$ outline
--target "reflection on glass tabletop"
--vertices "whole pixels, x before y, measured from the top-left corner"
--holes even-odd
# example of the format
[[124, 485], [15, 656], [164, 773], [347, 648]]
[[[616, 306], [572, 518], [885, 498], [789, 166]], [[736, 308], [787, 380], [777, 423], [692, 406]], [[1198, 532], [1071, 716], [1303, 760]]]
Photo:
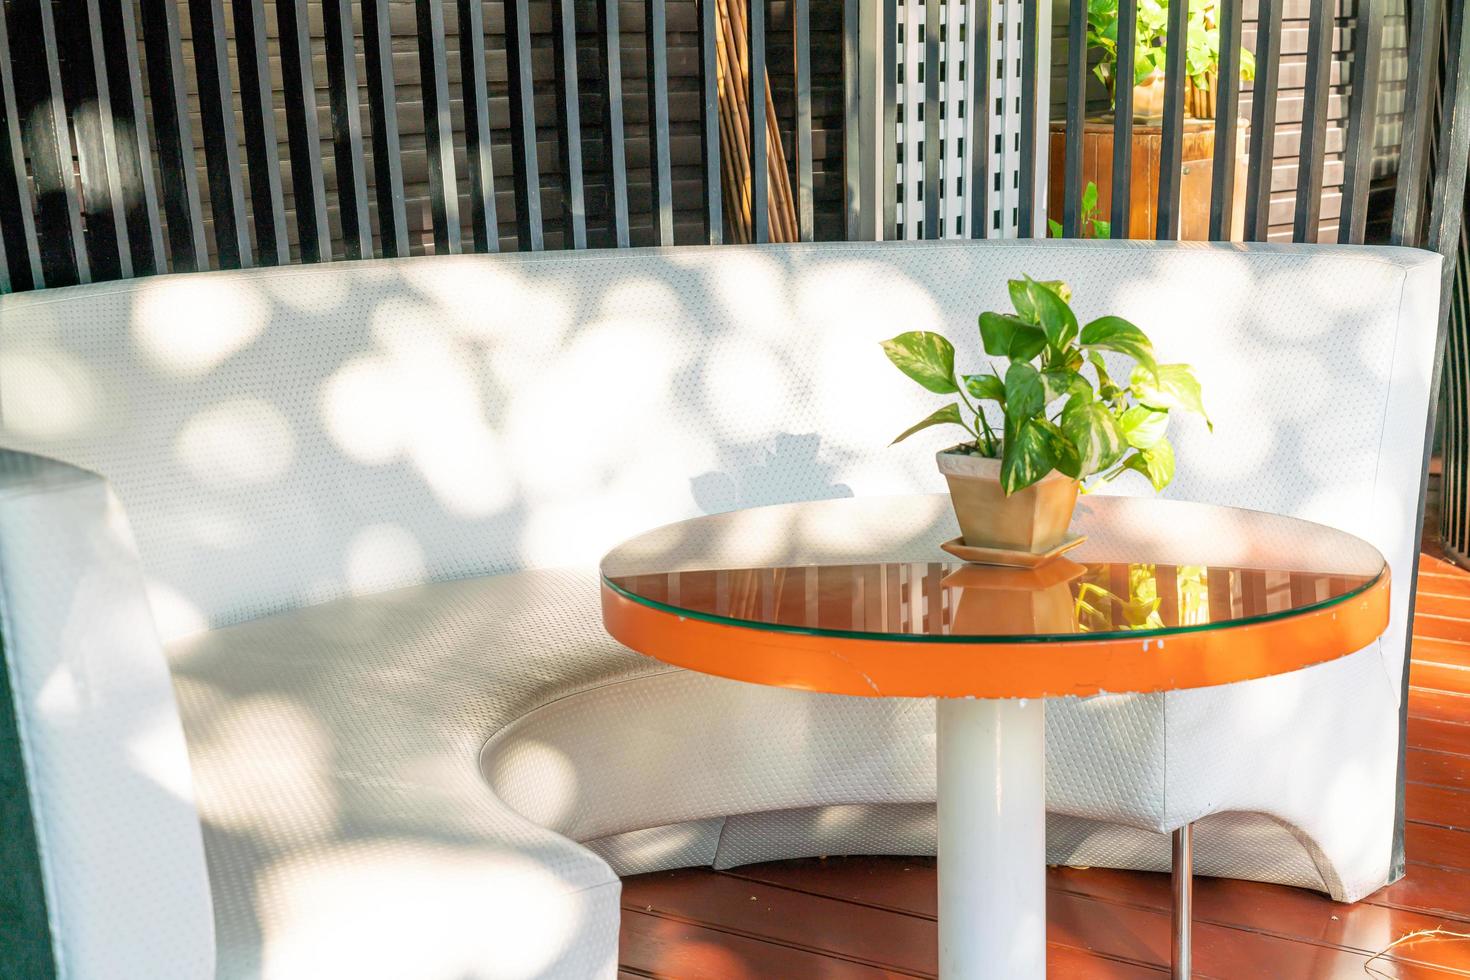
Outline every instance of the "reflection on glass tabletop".
[[[845, 693], [1025, 696], [1098, 690], [1157, 690], [1227, 682], [1289, 670], [1352, 652], [1372, 641], [1387, 623], [1388, 570], [1378, 550], [1348, 533], [1299, 519], [1212, 505], [1095, 495], [1082, 498], [1071, 529], [1087, 539], [1065, 555], [1032, 569], [964, 564], [938, 548], [958, 534], [946, 495], [939, 494], [835, 500], [765, 507], [693, 519], [638, 535], [607, 554], [602, 565], [605, 621], [615, 638], [652, 656], [722, 676]], [[1069, 679], [1064, 654], [1091, 651], [1084, 676]], [[857, 679], [837, 678], [827, 660], [853, 663]], [[1025, 647], [1034, 655], [1021, 663], [998, 655]], [[1099, 675], [1098, 652], [1106, 652], [1109, 665]], [[886, 692], [875, 674], [889, 677]]]

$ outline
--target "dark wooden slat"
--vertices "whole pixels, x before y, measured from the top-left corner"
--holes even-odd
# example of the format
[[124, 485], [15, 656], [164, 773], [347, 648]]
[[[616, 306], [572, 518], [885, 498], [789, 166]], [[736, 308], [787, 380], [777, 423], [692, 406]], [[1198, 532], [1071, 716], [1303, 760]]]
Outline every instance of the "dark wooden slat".
[[249, 267], [253, 264], [245, 210], [226, 36], [222, 0], [189, 0], [194, 59], [199, 91], [199, 105], [216, 249], [221, 268]]
[[796, 206], [799, 240], [805, 242], [813, 241], [814, 227], [812, 137], [812, 96], [810, 22], [810, 0], [793, 0], [794, 61], [796, 170]]
[[298, 237], [302, 262], [330, 261], [332, 253], [320, 152], [313, 70], [309, 41], [310, 36], [306, 3], [302, 0], [276, 0], [276, 7], [282, 68], [282, 91], [285, 107]]
[[429, 164], [429, 188], [436, 251], [457, 254], [461, 251], [461, 225], [459, 216], [451, 115], [448, 95], [442, 0], [416, 0], [416, 20], [427, 155]]
[[[857, 240], [862, 236], [864, 164], [862, 146], [863, 126], [858, 123], [862, 110], [863, 60], [860, 43], [862, 28], [862, 0], [843, 0], [843, 23], [842, 68], [844, 119], [854, 122], [844, 126], [843, 164], [844, 180], [843, 196], [845, 237], [849, 240]], [[967, 0], [973, 8], [975, 0]]]
[[1170, 4], [1166, 28], [1165, 91], [1160, 152], [1156, 239], [1171, 240], [1178, 238], [1182, 177], [1182, 150], [1188, 5], [1183, 3]]
[[1339, 217], [1339, 242], [1360, 244], [1364, 242], [1376, 131], [1384, 19], [1384, 0], [1359, 0], [1355, 27], [1348, 128], [1348, 148], [1345, 157], [1341, 211]]
[[149, 89], [149, 107], [158, 149], [158, 160], [163, 203], [168, 233], [170, 271], [198, 271], [207, 267], [207, 256], [196, 173], [195, 154], [184, 82], [177, 9], [173, 3], [146, 2], [141, 5]]
[[[1129, 234], [1131, 205], [1133, 86], [1126, 83], [1115, 85], [1114, 124], [1110, 221], [1111, 236], [1115, 238], [1127, 238]], [[1117, 72], [1119, 78], [1131, 80], [1134, 74], [1135, 46], [1137, 14], [1137, 0], [1118, 0]]]
[[375, 195], [378, 202], [378, 218], [382, 252], [397, 257], [407, 256], [410, 251], [404, 200], [404, 188], [396, 107], [396, 90], [392, 60], [389, 0], [363, 0], [362, 8], [364, 49], [373, 154]]
[[990, 0], [969, 0], [967, 18], [970, 25], [971, 54], [968, 59], [971, 93], [968, 102], [968, 135], [970, 166], [967, 177], [970, 206], [968, 235], [972, 238], [986, 238], [989, 233], [989, 183], [991, 74], [990, 39]]
[[1063, 219], [1061, 223], [1064, 237], [1078, 237], [1080, 233], [1082, 186], [1082, 149], [1086, 104], [1085, 91], [1088, 66], [1086, 47], [1087, 13], [1088, 7], [1087, 0], [1070, 0], [1068, 31], [1067, 105], [1064, 163]]
[[582, 152], [582, 135], [579, 94], [575, 8], [573, 0], [552, 0], [557, 108], [559, 165], [563, 178], [563, 198], [562, 219], [565, 242], [573, 249], [587, 248], [586, 215]]
[[1441, 0], [1409, 0], [1409, 50], [1405, 105], [1420, 108], [1404, 125], [1390, 235], [1391, 244], [1415, 246], [1421, 242], [1425, 188], [1433, 114], [1427, 107], [1433, 105], [1440, 45]]
[[1293, 232], [1294, 241], [1315, 242], [1318, 236], [1320, 218], [1331, 58], [1334, 0], [1312, 0], [1309, 15], [1308, 49], [1305, 85], [1307, 96], [1304, 100]]
[[1442, 110], [1442, 134], [1432, 193], [1427, 245], [1447, 258], [1442, 269], [1439, 339], [1431, 382], [1431, 404], [1426, 446], [1431, 445], [1447, 325], [1454, 292], [1453, 283], [1464, 214], [1467, 169], [1470, 165], [1470, 17], [1466, 16], [1465, 3], [1457, 3], [1452, 14]]
[[8, 25], [4, 10], [0, 4], [0, 239], [6, 252], [0, 270], [4, 278], [0, 291], [42, 288], [45, 284], [36, 231], [30, 185], [27, 179], [12, 67]]
[[75, 135], [77, 168], [86, 215], [83, 231], [92, 278], [97, 282], [131, 276], [131, 265], [121, 201], [116, 150], [112, 127], [104, 122], [111, 119], [109, 91], [100, 31], [100, 17], [95, 0], [88, 1], [62, 18], [57, 26], [62, 62], [69, 69], [62, 76], [66, 108]]
[[[897, 132], [896, 103], [897, 99], [896, 74], [897, 55], [896, 28], [881, 30], [883, 49], [881, 65], [882, 79], [881, 96], [882, 126], [878, 151], [882, 162], [880, 199], [882, 214], [880, 239], [903, 238], [903, 232], [897, 222], [897, 162], [896, 158]], [[883, 0], [883, 24], [897, 25], [897, 0]], [[906, 125], [914, 125], [914, 120], [906, 120]]]
[[93, 77], [92, 82], [96, 92], [96, 115], [101, 133], [101, 144], [109, 204], [116, 235], [114, 246], [118, 256], [118, 275], [126, 279], [134, 275], [129, 232], [122, 159], [123, 151], [120, 141], [128, 129], [118, 126], [113, 106], [113, 92], [106, 52], [108, 44], [99, 0], [86, 0], [87, 41], [90, 49]]
[[540, 183], [534, 104], [535, 88], [532, 65], [528, 0], [506, 0], [504, 7], [506, 22], [506, 50], [510, 90], [511, 134], [518, 241], [521, 251], [540, 251], [544, 246]]
[[651, 166], [654, 218], [658, 245], [673, 245], [673, 215], [669, 117], [667, 29], [665, 0], [645, 0], [645, 50], [646, 54], [648, 110], [650, 125]]
[[103, 44], [111, 98], [112, 129], [116, 133], [121, 197], [134, 276], [150, 274], [166, 267], [158, 193], [154, 177], [153, 154], [149, 138], [143, 89], [143, 74], [140, 67], [136, 15], [132, 0], [98, 0], [102, 36], [116, 42]]
[[1256, 62], [1256, 76], [1253, 86], [1244, 237], [1246, 241], [1265, 241], [1268, 233], [1270, 204], [1271, 178], [1280, 60], [1282, 9], [1283, 0], [1259, 0], [1255, 58]]
[[24, 43], [11, 48], [17, 61], [14, 74], [23, 147], [30, 162], [36, 200], [36, 224], [43, 268], [48, 286], [65, 285], [91, 281], [88, 259], [82, 236], [80, 214], [72, 172], [73, 155], [60, 78], [53, 16], [50, 3], [27, 2], [10, 5], [11, 35]]
[[1023, 4], [1022, 29], [1020, 127], [1018, 234], [1023, 238], [1035, 237], [1038, 231], [1035, 225], [1037, 194], [1036, 168], [1039, 67], [1039, 44], [1038, 29], [1039, 3]]
[[939, 165], [944, 157], [939, 108], [941, 104], [940, 66], [943, 62], [943, 50], [940, 44], [941, 6], [937, 0], [925, 4], [924, 77], [923, 81], [925, 98], [924, 143], [925, 157], [923, 163], [922, 185], [923, 203], [923, 229], [921, 237], [935, 239], [944, 237], [941, 213], [942, 191]]
[[1219, 62], [1215, 142], [1213, 164], [1209, 237], [1216, 242], [1231, 239], [1234, 210], [1236, 167], [1236, 151], [1238, 139], [1242, 23], [1241, 0], [1220, 0], [1219, 8], [1220, 26], [1220, 58]]
[[345, 255], [350, 259], [372, 257], [372, 233], [369, 216], [356, 62], [355, 33], [351, 9], [346, 0], [322, 0], [322, 11], [334, 154], [336, 162], [336, 190]]
[[752, 193], [752, 220], [754, 241], [760, 243], [769, 242], [769, 175], [767, 153], [766, 75], [767, 71], [765, 34], [766, 0], [747, 0], [749, 6], [748, 21], [748, 52], [750, 71], [749, 101], [752, 116], [751, 139], [752, 165], [751, 173]]
[[463, 108], [466, 128], [465, 145], [470, 188], [471, 224], [475, 249], [480, 252], [498, 252], [499, 229], [496, 209], [487, 90], [483, 16], [481, 0], [459, 0], [458, 5]]
[[[0, 295], [16, 291], [12, 279], [4, 229], [0, 227]], [[7, 221], [14, 221], [19, 224], [16, 206], [11, 199], [12, 182], [9, 187], [0, 187], [0, 223]], [[0, 108], [0, 122], [7, 117], [3, 108]], [[0, 161], [0, 174], [5, 170], [6, 163]], [[22, 267], [22, 276], [28, 277], [28, 271]], [[0, 142], [4, 142], [4, 137], [0, 137]], [[0, 14], [0, 21], [5, 18]]]
[[240, 80], [240, 98], [258, 261], [264, 265], [282, 265], [290, 262], [290, 256], [269, 65], [266, 47], [267, 29], [261, 0], [237, 0], [232, 5], [235, 33], [236, 62]]
[[603, 137], [607, 147], [605, 157], [606, 183], [612, 190], [612, 236], [615, 247], [624, 248], [629, 246], [629, 227], [623, 115], [619, 15], [618, 0], [598, 0], [599, 40], [598, 49], [601, 72], [604, 84], [603, 115]]
[[709, 244], [723, 243], [723, 194], [720, 152], [717, 58], [717, 45], [719, 41], [719, 29], [716, 3], [712, 0], [699, 0], [700, 46], [701, 126], [701, 168], [703, 172], [706, 238]]

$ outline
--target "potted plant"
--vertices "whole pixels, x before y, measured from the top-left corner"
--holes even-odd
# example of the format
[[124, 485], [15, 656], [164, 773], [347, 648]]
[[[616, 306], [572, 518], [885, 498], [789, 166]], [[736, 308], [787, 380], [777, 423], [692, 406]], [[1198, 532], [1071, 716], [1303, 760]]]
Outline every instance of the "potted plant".
[[[966, 441], [937, 453], [938, 467], [946, 477], [965, 545], [1041, 554], [1058, 546], [1065, 538], [1082, 480], [1107, 481], [1134, 469], [1160, 490], [1174, 477], [1174, 452], [1166, 436], [1170, 411], [1177, 408], [1205, 415], [1198, 382], [1188, 364], [1157, 364], [1151, 343], [1141, 328], [1118, 316], [1103, 316], [1081, 325], [1071, 305], [1071, 292], [1065, 283], [1026, 278], [1008, 282], [1014, 313], [986, 312], [979, 316], [979, 335], [986, 355], [1005, 359], [1003, 372], [993, 363], [978, 374], [957, 374], [953, 343], [935, 332], [912, 331], [883, 342], [885, 354], [904, 374], [933, 393], [958, 397], [898, 435], [894, 444], [934, 425], [957, 425], [966, 431]], [[1133, 361], [1127, 380], [1112, 378], [1102, 352], [1121, 354]]]
[[[1214, 119], [1220, 48], [1218, 0], [1190, 0], [1186, 41], [1186, 86], [1185, 115], [1200, 119]], [[1138, 0], [1133, 74], [1135, 118], [1155, 121], [1162, 116], [1163, 79], [1167, 49], [1166, 40], [1169, 0]], [[1118, 7], [1117, 0], [1089, 0], [1087, 38], [1089, 51], [1098, 50], [1102, 56], [1093, 67], [1093, 72], [1107, 87], [1111, 101], [1116, 92]], [[1241, 79], [1249, 82], [1254, 76], [1254, 61], [1251, 51], [1241, 48]]]
[[[1208, 239], [1215, 138], [1215, 95], [1218, 85], [1220, 38], [1218, 0], [1190, 0], [1185, 59], [1186, 73], [1179, 217], [1174, 236], [1184, 240]], [[1158, 169], [1163, 143], [1162, 121], [1169, 0], [1139, 0], [1132, 79], [1134, 126], [1131, 131], [1132, 173], [1128, 228], [1113, 229], [1116, 237], [1151, 238], [1156, 234]], [[1089, 0], [1087, 19], [1088, 53], [1094, 75], [1106, 85], [1109, 108], [1116, 103], [1118, 0]], [[1114, 122], [1109, 113], [1089, 117], [1083, 126], [1082, 182], [1097, 182], [1100, 193], [1096, 205], [1103, 214], [1111, 211], [1113, 186]], [[1228, 237], [1235, 239], [1243, 232], [1245, 182], [1243, 175], [1245, 126], [1238, 127], [1234, 156], [1237, 175]], [[1064, 167], [1051, 167], [1048, 192], [1051, 212], [1061, 214], [1065, 180]], [[1067, 123], [1057, 119], [1050, 127], [1051, 151], [1058, 160], [1065, 154]], [[1254, 60], [1249, 50], [1241, 49], [1241, 78], [1248, 80], [1254, 77]]]

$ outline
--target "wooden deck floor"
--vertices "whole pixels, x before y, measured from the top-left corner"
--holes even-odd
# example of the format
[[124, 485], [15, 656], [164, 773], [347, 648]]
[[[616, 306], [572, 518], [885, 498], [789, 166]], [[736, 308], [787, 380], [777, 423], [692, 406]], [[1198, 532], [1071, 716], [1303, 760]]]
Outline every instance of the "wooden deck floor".
[[[1369, 958], [1406, 933], [1439, 928], [1470, 934], [1470, 575], [1427, 553], [1422, 559], [1410, 694], [1407, 878], [1350, 907], [1300, 889], [1202, 877], [1196, 882], [1195, 967], [1198, 975], [1223, 978], [1470, 977], [1470, 941], [1439, 937], [1404, 944], [1370, 964]], [[620, 961], [624, 977], [715, 978], [864, 978], [936, 974], [936, 871], [930, 858], [849, 858], [784, 862], [720, 872], [693, 869], [628, 878], [624, 888]], [[1168, 879], [1159, 874], [1058, 868], [1048, 871], [1049, 976], [1065, 978], [1158, 977], [1169, 956]]]

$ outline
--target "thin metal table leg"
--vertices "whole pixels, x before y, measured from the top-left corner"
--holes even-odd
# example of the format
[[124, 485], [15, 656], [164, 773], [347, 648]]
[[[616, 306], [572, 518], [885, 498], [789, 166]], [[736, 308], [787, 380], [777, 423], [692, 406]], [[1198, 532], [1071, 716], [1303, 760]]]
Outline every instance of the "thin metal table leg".
[[1188, 980], [1191, 976], [1192, 942], [1192, 824], [1188, 824], [1172, 833], [1172, 928], [1171, 975], [1174, 980]]

